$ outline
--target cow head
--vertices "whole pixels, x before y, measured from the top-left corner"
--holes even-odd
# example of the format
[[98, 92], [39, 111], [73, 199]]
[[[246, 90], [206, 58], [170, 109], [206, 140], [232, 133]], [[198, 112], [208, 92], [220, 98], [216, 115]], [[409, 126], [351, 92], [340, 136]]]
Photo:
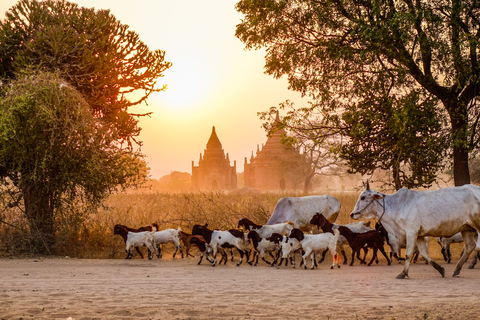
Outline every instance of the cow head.
[[361, 193], [351, 214], [351, 218], [356, 219], [362, 218], [367, 219], [379, 218], [384, 211], [384, 203], [382, 200], [384, 199], [385, 195], [371, 189], [367, 180], [364, 191]]

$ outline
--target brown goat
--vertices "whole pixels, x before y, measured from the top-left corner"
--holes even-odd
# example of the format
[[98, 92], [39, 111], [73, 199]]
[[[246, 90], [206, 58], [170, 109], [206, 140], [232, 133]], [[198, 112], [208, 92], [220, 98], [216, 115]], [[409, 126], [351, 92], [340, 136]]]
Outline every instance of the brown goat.
[[[194, 257], [194, 255], [190, 254], [189, 251], [192, 245], [191, 241], [189, 240], [193, 239], [191, 238], [196, 236], [182, 231], [179, 231], [179, 236], [184, 246], [186, 255], [188, 258], [189, 254], [191, 257]], [[203, 240], [203, 237], [202, 238]]]
[[[321, 213], [317, 213], [311, 218], [310, 223], [320, 228], [325, 232], [334, 233], [333, 230], [340, 225], [329, 222]], [[342, 255], [343, 255], [344, 260], [343, 264], [346, 265], [348, 261], [344, 248], [344, 244], [348, 241], [342, 235], [339, 239], [338, 246]], [[318, 263], [321, 263], [324, 261], [327, 250], [322, 253], [322, 256]], [[368, 248], [363, 248], [364, 252], [364, 260], [368, 252]], [[365, 227], [362, 227], [362, 232], [367, 231], [367, 230], [363, 228], [367, 228], [367, 223], [363, 223]], [[360, 226], [361, 225], [357, 222], [353, 224]], [[372, 229], [368, 227], [370, 230]], [[368, 224], [369, 227], [369, 221]], [[349, 227], [349, 225], [346, 226]]]
[[376, 230], [370, 231], [363, 233], [357, 233], [353, 232], [348, 228], [344, 226], [339, 226], [338, 230], [347, 240], [349, 244], [352, 249], [352, 260], [349, 266], [352, 266], [354, 262], [355, 253], [362, 264], [366, 264], [365, 260], [360, 258], [360, 249], [367, 247], [373, 249], [373, 256], [371, 260], [368, 264], [369, 267], [377, 257], [377, 251], [380, 250], [387, 260], [389, 266], [391, 264], [390, 260], [387, 255], [383, 247], [385, 242], [383, 237], [381, 233]]

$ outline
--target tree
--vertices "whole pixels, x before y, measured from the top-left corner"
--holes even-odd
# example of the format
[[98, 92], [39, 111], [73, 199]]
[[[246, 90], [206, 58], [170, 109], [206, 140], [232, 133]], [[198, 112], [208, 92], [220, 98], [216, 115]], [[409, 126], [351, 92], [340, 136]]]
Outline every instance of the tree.
[[[8, 79], [15, 77], [16, 72], [25, 68], [33, 67], [43, 70], [61, 72], [61, 76], [84, 96], [96, 118], [102, 120], [104, 126], [108, 126], [112, 136], [131, 147], [141, 130], [138, 126], [137, 114], [128, 113], [128, 108], [145, 101], [152, 92], [165, 90], [156, 86], [156, 82], [172, 64], [164, 60], [165, 52], [161, 50], [152, 51], [140, 39], [138, 34], [130, 30], [128, 26], [120, 23], [108, 10], [98, 10], [82, 7], [64, 0], [56, 1], [21, 0], [6, 13], [6, 19], [0, 22], [0, 77]], [[142, 92], [138, 99], [129, 101], [134, 97], [133, 92]]]
[[81, 94], [57, 75], [49, 73], [24, 74], [10, 83], [0, 103], [0, 160], [3, 185], [12, 185], [22, 194], [24, 213], [28, 220], [38, 251], [49, 253], [54, 242], [56, 209], [79, 197], [90, 203], [97, 203], [101, 200], [118, 185], [127, 185], [139, 174], [136, 154], [124, 152], [110, 136], [108, 129], [100, 125], [99, 121], [93, 117], [90, 107]]
[[56, 211], [70, 203], [78, 202], [78, 198], [96, 204], [119, 186], [124, 187], [129, 186], [145, 173], [145, 166], [140, 154], [134, 151], [134, 144], [142, 145], [137, 139], [141, 129], [138, 125], [138, 117], [145, 116], [129, 112], [130, 107], [144, 102], [152, 92], [162, 91], [166, 87], [156, 88], [156, 82], [172, 64], [164, 60], [165, 52], [160, 50], [151, 51], [139, 38], [138, 34], [130, 30], [106, 10], [87, 9], [63, 0], [53, 1], [21, 0], [6, 13], [6, 19], [0, 22], [0, 75], [3, 79], [5, 93], [0, 99], [0, 138], [0, 176], [4, 186], [16, 188], [20, 195], [13, 198], [11, 205], [23, 206], [39, 250], [50, 254], [54, 240]]
[[[284, 1], [241, 0], [235, 8], [246, 16], [237, 27], [236, 34], [245, 44], [248, 49], [267, 47], [265, 70], [275, 77], [288, 76], [289, 87], [321, 101], [320, 106], [326, 111], [343, 115], [344, 111], [367, 104], [371, 90], [389, 84], [389, 97], [399, 101], [420, 92], [423, 100], [428, 101], [438, 100], [447, 121], [451, 144], [455, 185], [462, 185], [470, 182], [468, 163], [469, 152], [478, 147], [478, 137], [479, 109], [476, 103], [479, 79], [478, 54], [480, 18], [480, 8], [477, 1], [443, 0], [405, 1], [352, 0], [310, 1], [304, 0]], [[423, 113], [423, 105], [419, 104], [416, 108]]]
[[386, 96], [382, 99], [367, 99], [367, 105], [361, 106], [355, 105], [343, 113], [344, 133], [351, 138], [349, 143], [343, 144], [340, 148], [340, 157], [346, 160], [351, 173], [372, 174], [376, 168], [391, 172], [391, 176], [384, 184], [397, 190], [403, 187], [411, 188], [430, 187], [444, 167], [445, 151], [448, 144], [444, 137], [442, 124], [437, 113], [436, 102], [428, 100], [421, 101], [417, 93], [412, 91], [410, 95], [398, 100]]

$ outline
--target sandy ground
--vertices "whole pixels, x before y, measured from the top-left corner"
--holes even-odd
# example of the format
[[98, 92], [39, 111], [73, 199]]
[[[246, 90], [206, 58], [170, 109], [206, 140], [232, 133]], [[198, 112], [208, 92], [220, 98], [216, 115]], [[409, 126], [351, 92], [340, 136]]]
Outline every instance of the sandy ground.
[[0, 259], [0, 319], [391, 319], [480, 319], [480, 268], [469, 270], [465, 266], [459, 277], [451, 278], [455, 265], [443, 263], [448, 273], [444, 279], [430, 266], [419, 262], [410, 268], [410, 279], [398, 280], [394, 278], [404, 267], [396, 263], [388, 267], [384, 261], [370, 267], [357, 265], [332, 270], [324, 263], [316, 270], [305, 270], [298, 268], [272, 268], [263, 263], [256, 267], [244, 264], [237, 268], [231, 261], [222, 266], [212, 267], [204, 261], [201, 265], [196, 265], [197, 259], [127, 260], [120, 259], [100, 260], [62, 258]]

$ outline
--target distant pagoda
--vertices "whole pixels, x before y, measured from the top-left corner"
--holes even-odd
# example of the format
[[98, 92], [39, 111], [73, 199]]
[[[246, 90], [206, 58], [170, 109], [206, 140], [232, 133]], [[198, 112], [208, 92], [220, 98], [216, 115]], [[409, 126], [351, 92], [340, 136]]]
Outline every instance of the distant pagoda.
[[[261, 190], [277, 190], [294, 189], [297, 187], [292, 175], [292, 163], [289, 159], [298, 154], [296, 151], [287, 149], [285, 145], [282, 143], [282, 139], [286, 132], [284, 129], [279, 129], [272, 134], [261, 149], [258, 144], [256, 154], [254, 157], [253, 150], [249, 164], [245, 156], [244, 170], [245, 187], [253, 188]], [[279, 121], [279, 114], [277, 110], [276, 121]]]
[[205, 148], [203, 158], [201, 152], [198, 166], [194, 166], [194, 161], [192, 161], [192, 185], [194, 189], [228, 190], [237, 189], [236, 161], [234, 161], [234, 165], [230, 167], [230, 162], [228, 153], [225, 155], [222, 145], [213, 126], [211, 135]]

